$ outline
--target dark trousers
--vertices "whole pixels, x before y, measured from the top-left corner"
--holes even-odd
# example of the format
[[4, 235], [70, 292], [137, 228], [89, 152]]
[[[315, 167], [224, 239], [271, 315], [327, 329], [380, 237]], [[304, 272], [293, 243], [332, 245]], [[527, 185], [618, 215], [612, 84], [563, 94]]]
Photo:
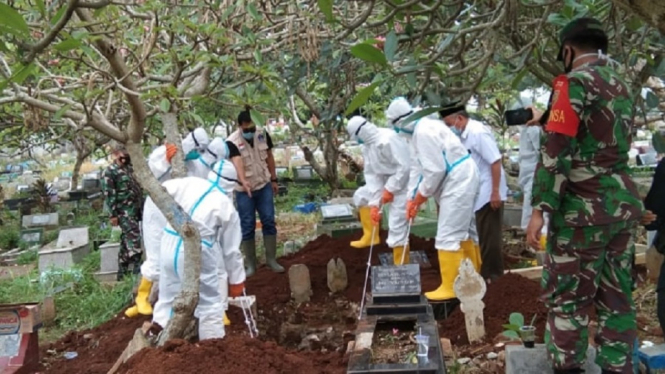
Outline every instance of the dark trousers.
[[659, 277], [657, 284], [657, 315], [662, 331], [665, 332], [665, 262], [664, 260], [661, 266]]
[[243, 241], [254, 240], [255, 236], [256, 220], [256, 212], [258, 212], [262, 227], [263, 236], [269, 236], [277, 234], [275, 219], [274, 199], [272, 187], [269, 182], [263, 188], [253, 191], [251, 199], [246, 192], [235, 192], [237, 209], [239, 214]]
[[503, 204], [500, 209], [494, 210], [488, 203], [475, 213], [482, 262], [481, 271], [482, 278], [493, 280], [503, 275], [504, 269], [502, 253], [503, 239], [502, 235], [503, 223]]

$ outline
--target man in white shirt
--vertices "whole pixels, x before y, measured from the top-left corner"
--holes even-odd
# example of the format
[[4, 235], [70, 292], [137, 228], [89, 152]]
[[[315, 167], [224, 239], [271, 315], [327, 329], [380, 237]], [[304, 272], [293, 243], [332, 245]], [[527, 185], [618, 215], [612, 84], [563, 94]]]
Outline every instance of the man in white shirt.
[[464, 104], [456, 103], [439, 112], [440, 116], [453, 132], [459, 136], [463, 144], [467, 148], [478, 167], [480, 179], [479, 193], [474, 206], [482, 259], [481, 274], [486, 280], [494, 280], [503, 275], [503, 267], [502, 248], [503, 204], [507, 196], [507, 187], [505, 175], [502, 164], [502, 157], [494, 137], [490, 129], [482, 123], [470, 118]]

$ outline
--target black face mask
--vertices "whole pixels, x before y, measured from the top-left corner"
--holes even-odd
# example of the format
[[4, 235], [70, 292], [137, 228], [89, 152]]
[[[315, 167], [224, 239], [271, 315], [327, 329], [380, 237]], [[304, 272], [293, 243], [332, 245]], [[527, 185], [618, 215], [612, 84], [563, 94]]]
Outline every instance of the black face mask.
[[565, 62], [566, 53], [564, 51], [564, 71], [566, 74], [570, 73], [573, 69], [573, 62], [575, 58], [575, 53], [572, 49], [568, 49], [569, 52], [568, 53], [570, 56], [570, 63], [567, 65]]
[[127, 156], [123, 156], [119, 157], [119, 161], [124, 165], [129, 165], [131, 160], [129, 155], [125, 155]]

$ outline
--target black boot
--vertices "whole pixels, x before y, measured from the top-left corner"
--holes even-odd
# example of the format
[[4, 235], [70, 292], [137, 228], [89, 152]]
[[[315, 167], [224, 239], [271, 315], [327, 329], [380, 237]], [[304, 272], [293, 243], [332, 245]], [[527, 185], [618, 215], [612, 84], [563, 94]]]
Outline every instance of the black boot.
[[256, 248], [255, 239], [247, 240], [241, 243], [245, 257], [245, 263], [246, 277], [250, 277], [255, 273], [256, 269]]

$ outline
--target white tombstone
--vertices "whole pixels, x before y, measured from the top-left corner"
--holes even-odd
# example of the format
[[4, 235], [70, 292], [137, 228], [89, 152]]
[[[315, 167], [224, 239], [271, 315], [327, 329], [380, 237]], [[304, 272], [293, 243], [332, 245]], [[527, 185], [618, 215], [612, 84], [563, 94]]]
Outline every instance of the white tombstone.
[[464, 259], [460, 266], [459, 274], [454, 283], [454, 290], [458, 299], [460, 300], [460, 310], [464, 313], [467, 333], [470, 344], [471, 343], [482, 340], [485, 336], [484, 319], [483, 311], [484, 307], [483, 298], [486, 292], [486, 284], [482, 277], [476, 272], [472, 262], [468, 259]]

